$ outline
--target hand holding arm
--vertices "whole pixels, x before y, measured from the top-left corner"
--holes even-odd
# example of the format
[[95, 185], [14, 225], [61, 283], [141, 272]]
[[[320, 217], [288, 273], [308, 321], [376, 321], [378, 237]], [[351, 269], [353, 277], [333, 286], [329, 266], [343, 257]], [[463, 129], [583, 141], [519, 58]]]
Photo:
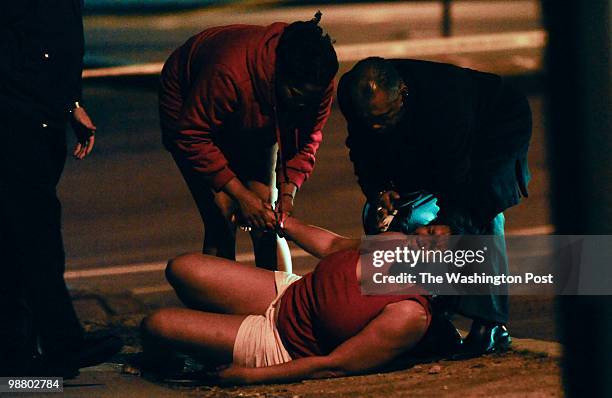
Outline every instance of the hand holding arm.
[[248, 189], [240, 182], [238, 178], [234, 177], [228, 183], [224, 185], [222, 189], [238, 202], [242, 219], [248, 226], [261, 229], [268, 228], [273, 230], [275, 223], [275, 217], [274, 213], [261, 198]]

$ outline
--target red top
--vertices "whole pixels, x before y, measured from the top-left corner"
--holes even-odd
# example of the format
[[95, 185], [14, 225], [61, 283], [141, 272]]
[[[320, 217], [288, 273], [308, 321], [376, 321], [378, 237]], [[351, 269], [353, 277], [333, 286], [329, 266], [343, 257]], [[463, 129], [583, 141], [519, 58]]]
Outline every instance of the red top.
[[162, 72], [160, 88], [160, 116], [164, 132], [164, 142], [187, 160], [193, 169], [209, 179], [215, 189], [219, 190], [235, 176], [218, 144], [221, 140], [226, 145], [241, 146], [240, 137], [245, 135], [262, 137], [264, 141], [276, 135], [283, 161], [277, 162], [277, 174], [281, 182], [288, 180], [300, 187], [313, 170], [316, 152], [322, 139], [322, 130], [330, 113], [334, 86], [332, 81], [317, 111], [293, 125], [278, 126], [274, 89], [276, 50], [279, 39], [287, 24], [275, 23], [269, 26], [233, 25], [210, 28], [192, 37], [171, 55], [167, 61]]
[[289, 286], [281, 298], [277, 324], [279, 333], [285, 347], [293, 359], [328, 354], [343, 342], [356, 335], [373, 319], [380, 314], [387, 304], [409, 299], [419, 302], [430, 313], [430, 305], [427, 297], [422, 295], [362, 295], [356, 273], [356, 266], [360, 255], [358, 250], [346, 250], [331, 254], [320, 261], [315, 270]]

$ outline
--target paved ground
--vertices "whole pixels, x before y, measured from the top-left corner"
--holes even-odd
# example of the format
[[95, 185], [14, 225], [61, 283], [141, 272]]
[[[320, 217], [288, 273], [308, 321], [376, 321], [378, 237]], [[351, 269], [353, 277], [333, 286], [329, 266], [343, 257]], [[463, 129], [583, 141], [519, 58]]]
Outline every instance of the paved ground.
[[[441, 1], [435, 1], [376, 2], [357, 4], [319, 4], [311, 6], [285, 7], [255, 7], [247, 1], [243, 7], [214, 7], [200, 10], [144, 15], [93, 15], [85, 17], [85, 30], [87, 46], [87, 58], [93, 61], [105, 63], [136, 63], [164, 61], [172, 50], [182, 43], [190, 36], [208, 27], [235, 23], [264, 25], [279, 21], [309, 20], [319, 8], [323, 12], [322, 25], [341, 46], [346, 44], [406, 39], [419, 39], [440, 36]], [[453, 35], [467, 35], [531, 30], [541, 28], [539, 2], [535, 0], [491, 1], [467, 1], [453, 0]]]

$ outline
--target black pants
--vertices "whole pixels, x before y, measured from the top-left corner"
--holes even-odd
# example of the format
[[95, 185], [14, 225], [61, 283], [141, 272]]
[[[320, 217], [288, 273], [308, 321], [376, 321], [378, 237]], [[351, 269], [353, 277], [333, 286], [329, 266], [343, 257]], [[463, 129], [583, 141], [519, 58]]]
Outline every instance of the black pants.
[[[469, 318], [485, 321], [494, 322], [506, 324], [508, 322], [509, 304], [509, 298], [506, 290], [504, 294], [496, 294], [504, 291], [508, 287], [491, 287], [491, 293], [488, 295], [468, 295], [458, 296], [454, 311]], [[490, 222], [484, 234], [496, 237], [487, 241], [496, 247], [489, 247], [488, 255], [492, 257], [487, 264], [491, 267], [490, 275], [509, 275], [509, 269], [505, 238], [505, 219], [503, 213], [500, 213]]]
[[0, 121], [0, 243], [1, 247], [0, 270], [1, 275], [0, 286], [0, 351], [12, 351], [17, 345], [38, 340], [43, 349], [52, 350], [82, 337], [83, 332], [75, 312], [64, 280], [65, 260], [61, 230], [61, 206], [56, 193], [56, 186], [63, 170], [66, 154], [66, 140], [64, 131], [35, 125], [31, 123], [4, 119]]

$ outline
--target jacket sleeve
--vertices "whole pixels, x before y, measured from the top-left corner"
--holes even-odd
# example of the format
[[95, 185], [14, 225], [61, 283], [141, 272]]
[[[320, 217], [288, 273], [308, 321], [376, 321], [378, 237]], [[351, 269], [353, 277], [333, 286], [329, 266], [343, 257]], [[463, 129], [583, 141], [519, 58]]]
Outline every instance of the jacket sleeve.
[[228, 115], [234, 111], [237, 103], [237, 90], [230, 76], [225, 71], [226, 67], [222, 65], [214, 65], [200, 72], [199, 76], [186, 100], [179, 118], [179, 131], [175, 142], [179, 151], [178, 155], [196, 172], [200, 174], [217, 192], [236, 175], [228, 166], [227, 159], [215, 142], [215, 136], [219, 131]]
[[285, 162], [286, 175], [284, 175], [282, 164], [282, 160], [277, 161], [277, 180], [280, 182], [289, 182], [293, 183], [299, 188], [309, 177], [313, 171], [316, 159], [316, 153], [322, 140], [322, 131], [329, 117], [333, 100], [334, 85], [333, 80], [325, 94], [318, 109], [315, 121], [310, 129], [303, 131], [299, 130], [296, 154]]

